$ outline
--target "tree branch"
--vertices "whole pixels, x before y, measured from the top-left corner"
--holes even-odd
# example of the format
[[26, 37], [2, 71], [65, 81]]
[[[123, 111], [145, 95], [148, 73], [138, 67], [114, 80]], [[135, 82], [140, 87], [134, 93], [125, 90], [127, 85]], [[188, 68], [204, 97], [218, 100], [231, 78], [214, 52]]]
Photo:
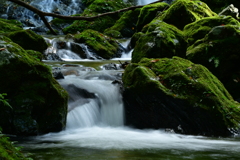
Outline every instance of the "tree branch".
[[[90, 17], [76, 16], [66, 16], [52, 13], [44, 12], [24, 2], [20, 0], [7, 0], [24, 7], [34, 12], [40, 16], [40, 17], [43, 21], [47, 28], [54, 34], [56, 34], [53, 29], [52, 29], [50, 25], [45, 18], [45, 16], [49, 16], [62, 19], [71, 20], [81, 20], [92, 21], [97, 18], [102, 17], [107, 15], [111, 15], [126, 11], [130, 10], [134, 10], [134, 9], [143, 7], [145, 5], [133, 6], [126, 8], [118, 10], [113, 12], [109, 12], [97, 15], [97, 16]], [[159, 0], [157, 1], [149, 4], [159, 3], [157, 2], [161, 2], [164, 0]]]

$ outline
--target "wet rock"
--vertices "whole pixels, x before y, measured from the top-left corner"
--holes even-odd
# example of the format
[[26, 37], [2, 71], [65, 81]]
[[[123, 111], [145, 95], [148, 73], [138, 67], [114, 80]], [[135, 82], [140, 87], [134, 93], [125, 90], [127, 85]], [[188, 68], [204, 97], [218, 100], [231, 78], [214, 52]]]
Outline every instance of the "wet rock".
[[52, 73], [54, 78], [57, 79], [64, 79], [64, 77], [61, 71], [61, 68], [57, 67], [53, 67], [55, 68], [52, 68]]
[[33, 56], [28, 54], [24, 49], [15, 43], [14, 43], [8, 38], [0, 36], [0, 48], [5, 48], [0, 51], [0, 87], [1, 93], [7, 93], [7, 99], [12, 108], [7, 107], [0, 103], [0, 116], [1, 118], [0, 125], [5, 133], [17, 135], [34, 135], [52, 132], [58, 132], [65, 128], [67, 111], [67, 100], [68, 96], [66, 92], [53, 77], [49, 68], [41, 62], [37, 60]]
[[84, 32], [74, 35], [74, 42], [79, 43], [84, 43], [97, 55], [104, 59], [110, 59], [114, 57], [118, 57], [120, 56], [119, 52], [120, 53], [122, 48], [118, 43], [117, 41], [99, 32], [92, 30], [85, 30]]
[[194, 64], [188, 60], [177, 57], [172, 58], [150, 59], [144, 58], [138, 63], [133, 63], [128, 65], [123, 75], [124, 90], [123, 97], [125, 108], [126, 124], [140, 129], [151, 128], [157, 129], [161, 128], [163, 129], [168, 128], [172, 129], [177, 133], [211, 136], [229, 136], [233, 132], [228, 130], [231, 128], [236, 131], [239, 127], [240, 117], [240, 104], [233, 100], [231, 96], [220, 81], [206, 68], [202, 65]]

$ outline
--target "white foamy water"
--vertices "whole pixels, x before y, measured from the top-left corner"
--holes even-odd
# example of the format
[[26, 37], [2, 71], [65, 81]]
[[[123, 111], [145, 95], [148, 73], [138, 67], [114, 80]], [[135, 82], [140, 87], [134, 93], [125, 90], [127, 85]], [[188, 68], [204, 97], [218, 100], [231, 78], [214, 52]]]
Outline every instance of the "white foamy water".
[[[212, 139], [200, 136], [191, 136], [168, 133], [162, 130], [140, 130], [127, 127], [123, 125], [124, 117], [123, 106], [121, 97], [118, 86], [112, 85], [111, 80], [107, 80], [106, 72], [79, 72], [79, 76], [68, 76], [63, 80], [59, 81], [61, 85], [66, 86], [69, 84], [73, 84], [78, 88], [86, 89], [89, 93], [95, 93], [97, 98], [88, 98], [88, 103], [81, 103], [77, 100], [68, 104], [70, 109], [68, 114], [66, 130], [58, 133], [51, 133], [41, 136], [35, 137], [34, 140], [27, 144], [27, 147], [32, 149], [55, 148], [62, 148], [66, 147], [108, 150], [110, 149], [123, 150], [150, 149], [157, 150], [171, 150], [192, 151], [203, 151], [226, 152], [237, 153], [240, 149], [240, 142], [232, 139]], [[105, 78], [100, 78], [104, 75]]]
[[[159, 130], [140, 130], [124, 127], [111, 127], [95, 126], [93, 127], [88, 127], [64, 131], [59, 133], [53, 133], [42, 136], [37, 138], [39, 140], [44, 142], [49, 141], [53, 143], [42, 143], [37, 145], [30, 146], [37, 148], [67, 147], [80, 147], [98, 149], [118, 149], [123, 150], [146, 149], [159, 149], [163, 150], [168, 149], [184, 150], [195, 151], [212, 151], [210, 150], [219, 151], [239, 152], [240, 146], [239, 142], [235, 141], [227, 140], [211, 140], [203, 137], [197, 136], [187, 136], [167, 133], [163, 131]], [[59, 142], [55, 144], [54, 142]]]

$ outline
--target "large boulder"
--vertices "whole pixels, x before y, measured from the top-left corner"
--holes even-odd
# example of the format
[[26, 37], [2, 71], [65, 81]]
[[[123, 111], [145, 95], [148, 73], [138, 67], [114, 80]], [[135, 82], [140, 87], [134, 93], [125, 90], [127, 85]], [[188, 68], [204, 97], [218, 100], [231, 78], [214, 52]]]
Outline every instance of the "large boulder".
[[140, 12], [140, 9], [136, 9], [133, 11], [131, 10], [126, 12], [121, 16], [119, 20], [117, 20], [115, 24], [111, 27], [105, 30], [104, 33], [105, 34], [110, 36], [116, 38], [130, 37], [135, 33], [136, 29], [137, 18]]
[[161, 2], [157, 3], [146, 5], [145, 6], [141, 8], [140, 14], [138, 18], [137, 25], [137, 31], [141, 31], [141, 30], [145, 25], [149, 23], [161, 12], [169, 7], [170, 6], [166, 3], [164, 2]]
[[207, 17], [189, 24], [185, 26], [183, 30], [184, 32], [185, 37], [188, 44], [190, 46], [198, 40], [204, 38], [206, 34], [208, 34], [210, 30], [214, 27], [218, 26], [231, 25], [238, 25], [240, 24], [237, 20], [230, 16], [215, 16], [213, 17]]
[[88, 29], [90, 30], [85, 30], [84, 32], [74, 35], [74, 42], [79, 43], [84, 43], [88, 46], [89, 46], [91, 50], [99, 56], [105, 59], [110, 59], [114, 57], [119, 57], [120, 55], [119, 53], [121, 52], [120, 47], [120, 46], [117, 42], [117, 41], [108, 36], [105, 35], [99, 32], [92, 30]]
[[33, 50], [37, 51], [42, 52], [48, 48], [47, 44], [43, 37], [35, 33], [31, 30], [21, 30], [19, 31], [9, 32], [9, 33], [5, 35], [8, 37], [14, 42], [20, 45], [23, 49], [28, 50]]
[[[186, 43], [182, 31], [171, 25], [161, 21], [162, 20], [155, 19], [154, 20], [143, 28], [143, 34], [139, 34], [140, 32], [139, 33], [134, 35], [136, 43], [134, 50], [132, 54], [132, 62], [136, 63], [140, 61], [143, 57], [154, 58], [159, 58], [176, 56], [185, 57], [186, 47]], [[136, 38], [140, 38], [137, 41]], [[130, 43], [133, 45], [133, 42]]]
[[197, 20], [199, 20], [205, 17], [207, 17], [216, 16], [217, 14], [212, 11], [211, 10], [205, 3], [197, 0], [177, 0], [173, 2], [169, 9], [168, 9], [161, 14], [159, 15], [159, 19], [167, 23], [175, 26], [180, 29], [182, 29], [185, 27], [184, 26]]
[[53, 77], [49, 67], [30, 55], [34, 55], [34, 53], [29, 54], [21, 47], [6, 37], [1, 36], [0, 39], [0, 91], [7, 94], [6, 98], [11, 106], [12, 107], [6, 106], [0, 103], [0, 116], [1, 118], [0, 125], [3, 129], [4, 133], [19, 135], [35, 135], [43, 133], [54, 132], [61, 131], [65, 126], [66, 122], [67, 108], [68, 94]]
[[172, 129], [177, 133], [212, 136], [228, 136], [232, 134], [230, 130], [235, 131], [239, 128], [240, 116], [240, 104], [232, 99], [231, 95], [228, 92], [223, 85], [208, 69], [201, 65], [195, 64], [185, 59], [177, 57], [172, 58], [150, 59], [144, 58], [138, 63], [133, 63], [128, 65], [123, 75], [123, 81], [125, 89], [123, 93], [123, 98], [125, 105], [126, 124], [138, 128]]
[[[195, 63], [201, 64], [208, 68], [225, 86], [232, 96], [236, 99], [240, 99], [240, 91], [239, 93], [240, 87], [240, 71], [239, 67], [240, 57], [240, 49], [238, 45], [240, 44], [240, 33], [239, 29], [240, 27], [240, 23], [236, 21], [231, 17], [218, 17], [220, 18], [202, 20], [198, 22], [201, 26], [199, 30], [196, 34], [192, 34], [194, 38], [199, 37], [204, 37], [201, 39], [197, 40], [194, 44], [187, 48], [187, 58]], [[192, 25], [193, 28], [189, 28], [188, 30], [194, 30], [196, 25]], [[222, 22], [230, 22], [228, 23], [220, 23]], [[207, 23], [201, 23], [205, 21]], [[206, 28], [202, 30], [201, 28]]]

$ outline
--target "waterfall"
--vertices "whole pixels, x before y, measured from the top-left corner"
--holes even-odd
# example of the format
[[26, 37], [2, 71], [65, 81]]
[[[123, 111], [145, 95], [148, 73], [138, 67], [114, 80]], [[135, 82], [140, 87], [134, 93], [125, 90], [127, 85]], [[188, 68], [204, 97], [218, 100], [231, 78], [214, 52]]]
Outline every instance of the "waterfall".
[[59, 81], [62, 86], [68, 91], [70, 98], [68, 106], [67, 125], [66, 130], [73, 129], [88, 127], [99, 126], [123, 126], [124, 120], [123, 109], [123, 105], [121, 95], [119, 91], [119, 87], [115, 85], [111, 84], [114, 77], [105, 73], [101, 71], [94, 71], [90, 72], [84, 71], [78, 71], [80, 75], [76, 77], [68, 76], [63, 80]]

